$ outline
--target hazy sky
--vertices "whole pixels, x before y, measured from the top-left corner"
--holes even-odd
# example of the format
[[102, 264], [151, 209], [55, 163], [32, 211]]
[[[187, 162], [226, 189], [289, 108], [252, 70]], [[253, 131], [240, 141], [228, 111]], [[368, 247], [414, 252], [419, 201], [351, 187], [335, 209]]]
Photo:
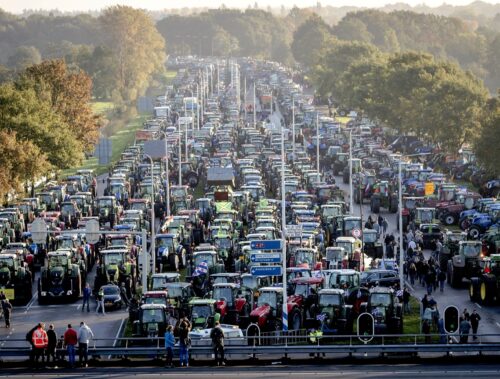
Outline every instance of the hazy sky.
[[[119, 4], [129, 5], [134, 7], [155, 10], [167, 8], [192, 7], [199, 7], [206, 6], [215, 8], [219, 7], [222, 3], [229, 7], [241, 7], [245, 8], [250, 4], [254, 5], [254, 1], [246, 0], [175, 0], [123, 0], [119, 1], [115, 0], [89, 0], [85, 1], [79, 0], [0, 0], [0, 7], [7, 11], [15, 13], [20, 13], [24, 9], [59, 9], [65, 11], [84, 10], [97, 10], [110, 5]], [[396, 0], [392, 1], [384, 0], [320, 0], [322, 5], [342, 6], [347, 5], [369, 7], [375, 7], [398, 2], [402, 2], [413, 5], [424, 4], [431, 6], [440, 6], [443, 2], [453, 5], [463, 5], [471, 3], [474, 0], [449, 0], [445, 1], [441, 0]], [[257, 2], [260, 7], [270, 5], [273, 7], [279, 7], [282, 3], [288, 7], [295, 5], [302, 7], [315, 5], [318, 0], [261, 0]], [[490, 3], [497, 3], [499, 0], [481, 0]]]

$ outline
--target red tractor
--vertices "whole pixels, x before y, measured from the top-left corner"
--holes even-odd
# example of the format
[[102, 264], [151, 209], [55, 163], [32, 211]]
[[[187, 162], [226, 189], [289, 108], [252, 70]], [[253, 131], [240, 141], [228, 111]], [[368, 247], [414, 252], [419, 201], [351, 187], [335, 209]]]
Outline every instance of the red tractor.
[[[251, 324], [248, 328], [248, 336], [254, 336], [258, 333], [258, 329], [262, 332], [278, 331], [282, 330], [282, 317], [283, 295], [283, 288], [279, 287], [264, 287], [259, 290], [259, 295], [256, 308], [250, 313], [250, 320]], [[289, 325], [289, 330], [297, 330], [301, 328], [302, 320], [301, 313], [298, 305], [290, 299], [287, 303]]]
[[213, 285], [212, 298], [216, 300], [215, 305], [216, 312], [220, 314], [221, 322], [225, 324], [238, 325], [242, 328], [246, 328], [250, 322], [250, 314], [253, 308], [253, 294], [251, 290], [247, 289], [240, 289], [238, 285], [234, 283], [217, 283]]
[[293, 294], [289, 296], [288, 301], [297, 304], [301, 312], [302, 320], [312, 319], [316, 317], [316, 313], [314, 311], [314, 306], [318, 301], [318, 292], [322, 287], [323, 281], [323, 277], [311, 277], [309, 278], [299, 278], [292, 280], [291, 286], [293, 290]]

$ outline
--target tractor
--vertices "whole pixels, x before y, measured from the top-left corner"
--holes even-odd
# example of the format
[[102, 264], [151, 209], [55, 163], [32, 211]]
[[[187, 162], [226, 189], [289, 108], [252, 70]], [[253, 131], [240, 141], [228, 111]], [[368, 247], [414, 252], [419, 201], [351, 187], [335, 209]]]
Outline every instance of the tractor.
[[101, 257], [100, 264], [96, 273], [94, 285], [94, 291], [97, 292], [102, 285], [111, 284], [119, 285], [124, 282], [127, 293], [127, 297], [131, 297], [134, 292], [135, 294], [136, 280], [136, 268], [134, 260], [131, 257], [128, 249], [113, 249], [109, 250], [104, 250], [100, 252]]
[[102, 226], [109, 222], [110, 224], [110, 228], [113, 228], [118, 221], [120, 212], [120, 208], [117, 203], [115, 196], [101, 196], [96, 199], [95, 204], [95, 208], [93, 214], [99, 217], [99, 222], [100, 226]]
[[458, 254], [452, 256], [448, 262], [447, 273], [447, 282], [453, 287], [459, 287], [462, 283], [462, 279], [465, 278], [469, 279], [473, 277], [478, 277], [481, 272], [480, 261], [481, 257], [482, 243], [479, 241], [460, 241], [459, 244]]
[[215, 313], [218, 313], [216, 309], [216, 300], [212, 299], [193, 299], [189, 301], [189, 311], [191, 324], [193, 329], [205, 329], [214, 327], [215, 319], [220, 317]]
[[240, 289], [238, 284], [232, 283], [215, 283], [213, 286], [212, 298], [216, 300], [215, 306], [218, 313], [220, 313], [221, 322], [225, 324], [237, 325], [241, 328], [246, 328], [250, 322], [250, 313], [253, 308], [253, 292], [248, 289]]
[[[166, 328], [168, 324], [166, 306], [162, 304], [144, 304], [139, 307], [137, 317], [133, 322], [133, 336], [143, 338], [161, 338], [165, 333]], [[153, 342], [150, 340], [144, 340], [146, 341]]]
[[314, 307], [315, 309], [313, 313], [317, 316], [311, 320], [307, 319], [307, 324], [316, 329], [320, 329], [323, 333], [323, 335], [330, 335], [334, 334], [341, 335], [347, 335], [352, 333], [353, 327], [354, 314], [352, 310], [352, 305], [346, 304], [344, 291], [340, 289], [321, 289], [318, 293], [318, 300]]
[[448, 262], [452, 256], [458, 254], [459, 250], [459, 245], [460, 241], [467, 241], [467, 234], [464, 232], [455, 232], [447, 231], [443, 236], [443, 247], [438, 257], [439, 261], [439, 266], [441, 270], [446, 271], [448, 266]]
[[348, 167], [349, 158], [349, 154], [347, 153], [337, 153], [335, 157], [335, 159], [332, 166], [333, 173], [334, 175], [338, 175], [341, 173], [343, 173], [346, 166]]
[[0, 289], [13, 304], [18, 305], [25, 305], [31, 300], [32, 294], [32, 275], [30, 271], [24, 268], [19, 255], [15, 254], [1, 252], [0, 257]]
[[378, 234], [376, 230], [370, 229], [365, 229], [363, 232], [363, 250], [364, 254], [373, 259], [379, 259], [383, 257], [383, 248], [382, 244], [379, 240]]
[[[350, 175], [350, 170], [349, 159], [347, 156], [347, 162], [344, 167], [342, 171], [343, 181], [344, 185], [349, 183]], [[353, 175], [362, 171], [362, 166], [361, 159], [353, 158], [352, 161], [352, 169]]]
[[376, 181], [376, 177], [374, 173], [367, 171], [361, 172], [353, 176], [353, 196], [355, 204], [362, 204], [365, 199], [370, 199], [373, 193], [374, 187]]
[[156, 259], [160, 261], [162, 268], [166, 268], [168, 266], [170, 270], [177, 271], [181, 268], [185, 268], [187, 265], [187, 256], [186, 249], [181, 245], [179, 241], [180, 237], [176, 234], [157, 234], [156, 237]]
[[454, 201], [436, 205], [438, 216], [442, 223], [449, 226], [455, 224], [459, 221], [462, 212], [472, 210], [478, 206], [478, 202], [481, 197], [480, 195], [474, 192], [467, 192], [465, 193], [458, 193]]
[[403, 334], [403, 313], [402, 304], [397, 302], [395, 294], [392, 289], [384, 287], [375, 287], [370, 290], [367, 302], [362, 303], [360, 309], [362, 313], [368, 312], [373, 316], [375, 333], [378, 334]]
[[416, 227], [419, 228], [421, 224], [437, 224], [440, 222], [439, 221], [436, 217], [436, 210], [435, 208], [427, 207], [416, 207], [415, 209], [414, 218], [414, 222]]
[[398, 208], [398, 199], [397, 192], [393, 189], [391, 184], [386, 181], [378, 181], [373, 186], [373, 190], [372, 195], [370, 199], [370, 208], [372, 212], [378, 214], [380, 211], [380, 207], [386, 208], [391, 213], [396, 213]]
[[67, 251], [57, 251], [47, 253], [47, 265], [41, 269], [41, 274], [38, 283], [38, 297], [40, 305], [46, 303], [51, 299], [66, 300], [76, 300], [82, 295], [82, 282], [81, 273], [78, 264], [72, 264], [71, 252]]
[[[313, 277], [309, 278], [301, 278], [293, 279], [290, 284], [291, 293], [289, 297], [288, 301], [297, 304], [299, 310], [301, 310], [301, 323], [308, 319], [314, 319], [316, 316], [314, 305], [318, 303], [318, 291], [322, 288], [323, 278], [321, 277]], [[299, 321], [297, 318], [295, 322]]]
[[496, 203], [489, 206], [488, 214], [479, 214], [473, 218], [470, 225], [468, 229], [468, 236], [473, 239], [479, 239], [481, 235], [485, 234], [489, 228], [494, 227], [500, 225], [500, 204]]
[[480, 276], [471, 278], [469, 293], [471, 301], [486, 305], [498, 304], [500, 301], [500, 254], [493, 254], [483, 260], [483, 270]]
[[329, 247], [335, 239], [342, 234], [343, 226], [343, 215], [342, 206], [335, 204], [326, 204], [321, 206], [321, 211], [320, 211], [322, 226], [326, 233], [326, 242]]
[[64, 223], [65, 228], [69, 228], [76, 229], [78, 224], [78, 222], [82, 215], [75, 201], [65, 201], [60, 204], [60, 221]]

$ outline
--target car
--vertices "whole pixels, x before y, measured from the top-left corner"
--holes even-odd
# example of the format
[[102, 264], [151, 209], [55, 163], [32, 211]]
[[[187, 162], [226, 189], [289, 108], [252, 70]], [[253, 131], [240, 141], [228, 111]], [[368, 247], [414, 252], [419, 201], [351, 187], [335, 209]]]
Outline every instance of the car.
[[397, 271], [393, 270], [378, 269], [374, 270], [364, 271], [361, 275], [361, 285], [367, 287], [372, 287], [377, 285], [384, 287], [390, 287], [395, 284], [399, 284], [399, 277]]
[[123, 305], [123, 301], [121, 295], [120, 289], [117, 285], [109, 284], [101, 287], [104, 293], [103, 299], [104, 303], [105, 309], [121, 309]]

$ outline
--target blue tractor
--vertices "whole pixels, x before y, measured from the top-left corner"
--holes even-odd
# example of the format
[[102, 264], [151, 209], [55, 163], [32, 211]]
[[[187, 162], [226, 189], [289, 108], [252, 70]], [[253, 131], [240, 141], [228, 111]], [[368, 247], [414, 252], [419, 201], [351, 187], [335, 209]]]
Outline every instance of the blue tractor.
[[500, 226], [500, 203], [490, 206], [489, 210], [487, 214], [479, 214], [475, 217], [474, 217], [468, 230], [468, 236], [473, 239], [478, 239], [482, 235], [488, 231], [488, 229], [494, 226]]

